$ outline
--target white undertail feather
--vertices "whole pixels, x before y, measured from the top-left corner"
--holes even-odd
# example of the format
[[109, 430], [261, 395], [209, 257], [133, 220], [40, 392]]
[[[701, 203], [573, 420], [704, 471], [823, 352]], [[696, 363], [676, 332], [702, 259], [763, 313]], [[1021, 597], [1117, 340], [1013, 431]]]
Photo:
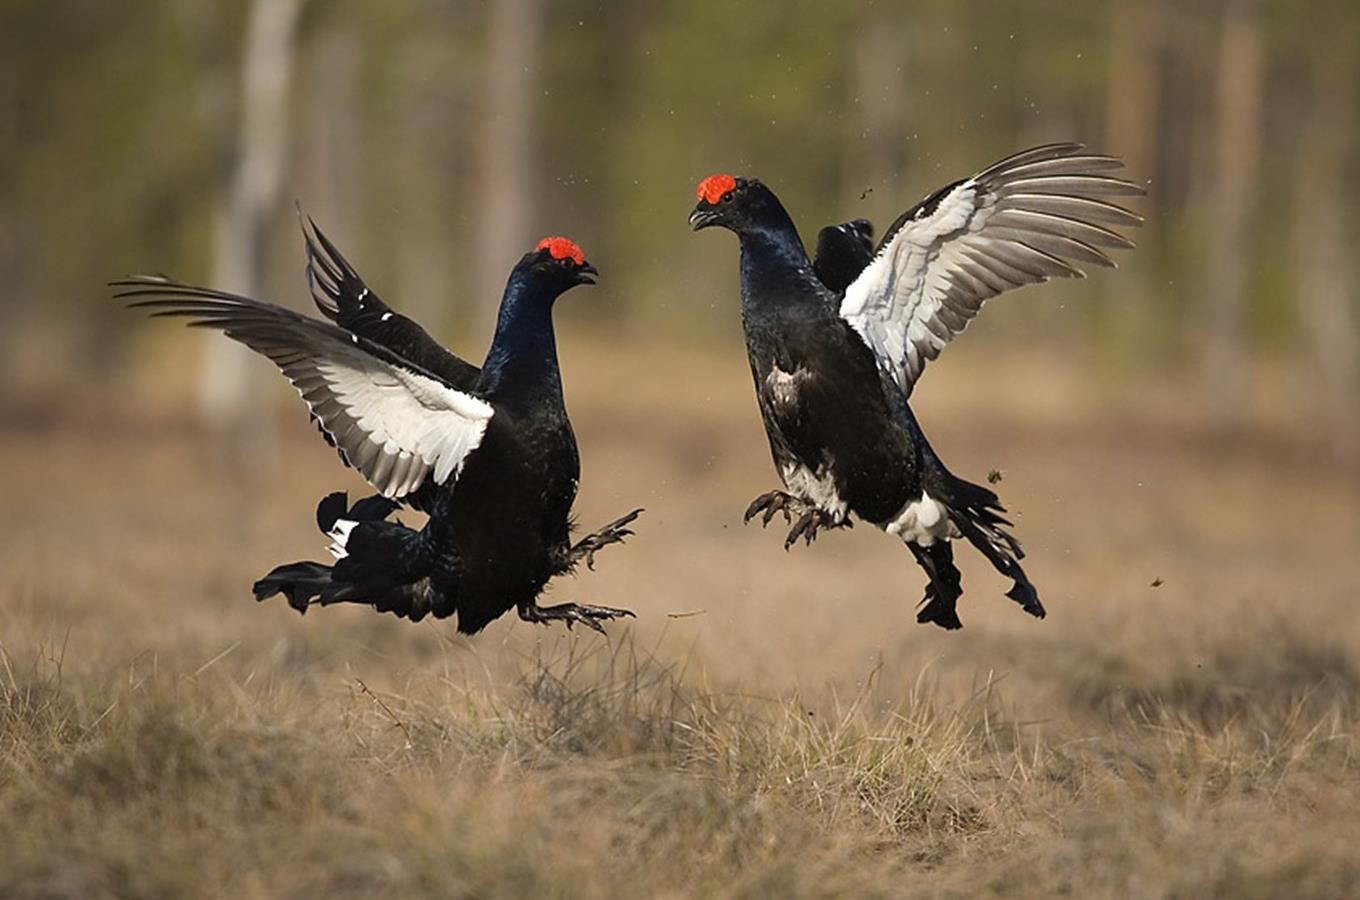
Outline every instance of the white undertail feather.
[[946, 540], [959, 537], [960, 533], [950, 518], [947, 509], [924, 491], [919, 499], [907, 503], [894, 519], [884, 524], [884, 530], [923, 547], [931, 546], [938, 540]]
[[327, 548], [328, 552], [337, 560], [347, 557], [347, 542], [352, 531], [357, 526], [358, 522], [345, 519], [338, 519], [328, 533], [328, 537], [332, 538], [332, 542]]

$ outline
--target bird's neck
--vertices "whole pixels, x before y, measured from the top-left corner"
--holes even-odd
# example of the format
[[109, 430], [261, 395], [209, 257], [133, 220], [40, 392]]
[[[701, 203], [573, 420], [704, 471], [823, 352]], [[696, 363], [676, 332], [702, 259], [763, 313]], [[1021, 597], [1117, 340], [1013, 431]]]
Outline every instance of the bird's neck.
[[814, 279], [812, 267], [795, 226], [782, 207], [762, 225], [744, 231], [740, 234], [742, 295], [744, 304], [759, 305], [769, 302], [781, 303], [807, 292]]
[[500, 309], [495, 333], [481, 374], [481, 389], [490, 394], [503, 394], [517, 392], [546, 393], [561, 398], [560, 374], [552, 315], [554, 295], [515, 273], [508, 284]]

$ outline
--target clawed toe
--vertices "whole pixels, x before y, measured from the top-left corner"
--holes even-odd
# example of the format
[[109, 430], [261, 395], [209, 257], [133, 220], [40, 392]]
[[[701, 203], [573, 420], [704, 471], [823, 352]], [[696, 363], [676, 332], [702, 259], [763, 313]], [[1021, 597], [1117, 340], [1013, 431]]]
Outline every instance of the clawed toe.
[[801, 501], [786, 492], [775, 490], [761, 495], [751, 502], [743, 516], [743, 524], [747, 524], [752, 519], [758, 515], [762, 515], [762, 527], [767, 526], [774, 516], [779, 513], [783, 513], [786, 522], [790, 521], [789, 508], [801, 506]]
[[588, 569], [593, 570], [595, 553], [607, 546], [624, 542], [627, 537], [633, 536], [635, 532], [626, 526], [635, 521], [644, 509], [638, 508], [608, 524], [596, 532], [583, 538], [572, 547], [569, 555], [572, 562], [584, 559]]
[[809, 510], [803, 514], [790, 530], [784, 541], [784, 550], [789, 550], [801, 536], [809, 546], [812, 542], [821, 523], [821, 517], [819, 512], [815, 510]]
[[[839, 521], [831, 514], [810, 504], [805, 500], [782, 491], [771, 491], [756, 498], [748, 507], [743, 516], [743, 523], [749, 523], [757, 514], [761, 516], [762, 526], [767, 526], [775, 514], [783, 513], [786, 522], [793, 522], [792, 527], [785, 539], [784, 546], [787, 551], [801, 537], [810, 545], [822, 528], [850, 527], [852, 522], [847, 518]], [[791, 513], [799, 516], [795, 522], [792, 518]]]
[[575, 624], [579, 623], [601, 634], [607, 634], [600, 621], [624, 617], [635, 617], [635, 613], [630, 610], [585, 604], [566, 603], [558, 605], [543, 607], [532, 605], [521, 608], [520, 615], [523, 620], [543, 624], [553, 621], [563, 621], [570, 631]]
[[849, 519], [838, 522], [829, 514], [819, 509], [811, 509], [803, 514], [794, 525], [786, 537], [784, 544], [785, 551], [790, 549], [801, 536], [807, 545], [811, 544], [822, 528], [853, 527]]

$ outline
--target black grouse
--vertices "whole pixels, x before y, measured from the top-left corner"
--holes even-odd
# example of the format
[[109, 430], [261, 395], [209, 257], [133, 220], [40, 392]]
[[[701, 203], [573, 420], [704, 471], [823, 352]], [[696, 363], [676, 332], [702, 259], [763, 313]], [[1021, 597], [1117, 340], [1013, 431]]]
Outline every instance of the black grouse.
[[[345, 494], [335, 493], [320, 501], [316, 521], [332, 542], [333, 566], [308, 561], [279, 566], [253, 586], [257, 601], [281, 592], [300, 613], [313, 603], [357, 602], [413, 620], [457, 614], [458, 631], [473, 634], [514, 607], [524, 621], [580, 623], [603, 633], [601, 621], [634, 614], [627, 610], [573, 603], [542, 607], [535, 601], [551, 577], [571, 572], [582, 560], [592, 568], [595, 551], [632, 535], [628, 526], [642, 510], [635, 510], [573, 544], [569, 537], [580, 468], [577, 444], [565, 409], [551, 312], [556, 298], [578, 284], [593, 284], [596, 271], [576, 244], [563, 237], [546, 238], [514, 266], [504, 293], [490, 350], [480, 369], [444, 349], [413, 321], [391, 310], [372, 292], [326, 237], [307, 219], [308, 281], [327, 322], [253, 299], [157, 277], [139, 276], [112, 283], [120, 297], [159, 316], [188, 316], [191, 325], [217, 329], [273, 361], [299, 392], [326, 438], [379, 494], [348, 506]], [[386, 519], [402, 504], [429, 514], [425, 527], [416, 530]]]
[[701, 182], [690, 222], [695, 230], [718, 225], [736, 233], [740, 241], [741, 312], [752, 374], [777, 473], [786, 489], [759, 496], [746, 510], [745, 521], [761, 514], [766, 525], [777, 511], [794, 524], [785, 541], [786, 550], [801, 536], [810, 544], [820, 528], [849, 526], [851, 514], [903, 539], [930, 579], [916, 620], [951, 629], [962, 627], [955, 606], [962, 591], [949, 540], [963, 537], [1015, 584], [1006, 594], [1037, 618], [1046, 615], [1037, 593], [1018, 562], [1024, 555], [995, 492], [954, 476], [932, 451], [907, 401], [925, 365], [977, 314], [984, 301], [1007, 290], [1056, 277], [1083, 277], [1079, 264], [1114, 266], [1104, 250], [1133, 247], [1114, 227], [1139, 225], [1141, 219], [1106, 198], [1141, 195], [1141, 187], [1107, 174], [1123, 166], [1116, 158], [1086, 153], [1079, 144], [1052, 144], [1023, 151], [933, 193], [895, 220], [875, 249], [870, 222], [861, 220], [821, 230], [814, 260], [809, 260], [793, 221], [773, 192], [758, 180], [717, 174]]

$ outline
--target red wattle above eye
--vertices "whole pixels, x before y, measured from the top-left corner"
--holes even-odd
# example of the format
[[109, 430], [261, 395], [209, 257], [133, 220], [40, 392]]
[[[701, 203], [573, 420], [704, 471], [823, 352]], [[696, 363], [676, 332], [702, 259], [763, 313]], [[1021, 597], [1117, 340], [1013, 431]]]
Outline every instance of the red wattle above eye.
[[584, 265], [585, 261], [584, 253], [578, 245], [569, 238], [557, 236], [543, 238], [534, 249], [539, 250], [547, 249], [554, 259], [572, 259], [576, 265]]
[[726, 174], [718, 174], [706, 178], [698, 186], [697, 193], [697, 199], [706, 201], [710, 204], [717, 204], [728, 193], [736, 188], [736, 182], [733, 176]]

